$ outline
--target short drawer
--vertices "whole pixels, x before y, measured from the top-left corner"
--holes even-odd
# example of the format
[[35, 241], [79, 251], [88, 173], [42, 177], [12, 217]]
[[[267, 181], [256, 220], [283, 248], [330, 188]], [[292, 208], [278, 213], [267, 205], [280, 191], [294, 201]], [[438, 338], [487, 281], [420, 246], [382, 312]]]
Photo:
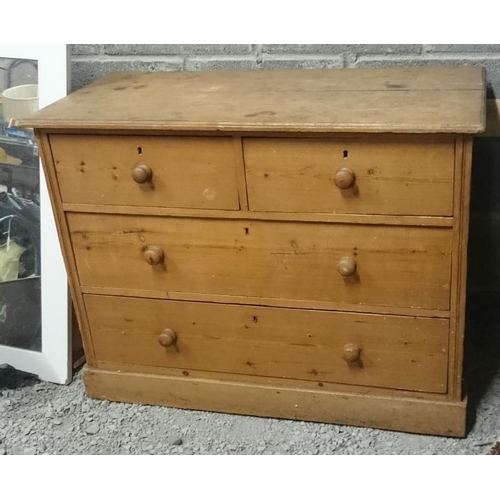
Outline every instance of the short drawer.
[[168, 300], [127, 298], [85, 295], [85, 304], [90, 324], [91, 334], [98, 364], [131, 365], [138, 367], [159, 367], [306, 380], [444, 393], [447, 387], [447, 358], [448, 320], [300, 310], [173, 301]]
[[164, 292], [187, 292], [201, 294], [251, 297], [352, 304], [448, 310], [449, 306], [452, 231], [448, 228], [402, 227], [315, 223], [181, 218], [69, 213], [67, 216], [80, 283], [86, 286], [135, 290]]
[[50, 140], [62, 201], [67, 203], [96, 204], [181, 208], [219, 209], [238, 210], [239, 206], [235, 165], [235, 154], [231, 138], [121, 136], [53, 135]]
[[244, 139], [244, 155], [250, 209], [254, 211], [338, 213], [446, 216], [452, 215], [454, 160], [454, 138], [427, 136], [395, 136], [391, 137], [372, 135], [357, 138], [320, 140], [310, 139]]

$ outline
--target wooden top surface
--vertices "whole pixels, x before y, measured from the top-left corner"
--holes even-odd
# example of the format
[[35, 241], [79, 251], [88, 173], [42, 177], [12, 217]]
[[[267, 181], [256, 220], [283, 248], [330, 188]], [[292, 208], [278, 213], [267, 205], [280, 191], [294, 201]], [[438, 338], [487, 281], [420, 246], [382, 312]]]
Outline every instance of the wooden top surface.
[[249, 132], [318, 132], [479, 133], [485, 129], [485, 80], [483, 67], [434, 68], [243, 71], [124, 73], [112, 73], [52, 104], [22, 122], [23, 126], [50, 129], [90, 129]]

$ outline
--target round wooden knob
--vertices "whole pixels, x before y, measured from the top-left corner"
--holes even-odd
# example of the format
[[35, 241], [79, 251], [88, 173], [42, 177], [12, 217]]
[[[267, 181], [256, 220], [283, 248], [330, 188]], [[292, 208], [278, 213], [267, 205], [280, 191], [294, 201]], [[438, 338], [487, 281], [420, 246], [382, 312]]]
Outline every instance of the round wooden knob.
[[347, 257], [342, 257], [338, 265], [338, 273], [345, 277], [352, 276], [356, 271], [357, 266], [356, 262], [354, 258], [350, 256], [345, 256]]
[[159, 344], [164, 347], [169, 347], [175, 344], [177, 340], [177, 335], [174, 330], [168, 329], [166, 329], [159, 335], [158, 340]]
[[160, 264], [164, 261], [164, 252], [160, 247], [152, 245], [153, 246], [148, 246], [144, 253], [144, 258], [148, 264], [152, 266]]
[[145, 165], [139, 165], [134, 168], [132, 172], [132, 176], [134, 181], [139, 184], [143, 184], [151, 181], [152, 179], [153, 173], [151, 168]]
[[360, 356], [360, 348], [356, 345], [352, 343], [349, 343], [344, 346], [343, 353], [343, 358], [346, 362], [351, 363], [358, 361]]
[[344, 167], [339, 169], [335, 175], [334, 181], [337, 187], [341, 189], [347, 189], [353, 186], [355, 179], [355, 174], [349, 167]]

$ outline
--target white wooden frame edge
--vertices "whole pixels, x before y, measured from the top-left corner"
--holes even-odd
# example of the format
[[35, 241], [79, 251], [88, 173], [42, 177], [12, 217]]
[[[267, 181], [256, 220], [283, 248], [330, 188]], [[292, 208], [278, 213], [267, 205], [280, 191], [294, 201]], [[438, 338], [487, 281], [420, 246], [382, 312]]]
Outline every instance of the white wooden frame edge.
[[[8, 364], [20, 370], [36, 374], [43, 380], [63, 384], [69, 383], [72, 377], [71, 348], [71, 302], [68, 292], [67, 276], [64, 264], [43, 169], [40, 167], [41, 254], [42, 324], [42, 352], [37, 352], [0, 345], [0, 364]], [[41, 108], [67, 95], [70, 85], [70, 58], [69, 45], [64, 44], [0, 44], [0, 58], [30, 59], [38, 61], [39, 104]]]

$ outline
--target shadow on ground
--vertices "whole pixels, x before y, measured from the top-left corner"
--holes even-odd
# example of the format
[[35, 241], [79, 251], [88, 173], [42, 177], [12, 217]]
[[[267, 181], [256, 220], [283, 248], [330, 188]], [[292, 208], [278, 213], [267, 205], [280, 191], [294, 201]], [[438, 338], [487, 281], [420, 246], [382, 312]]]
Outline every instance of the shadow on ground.
[[11, 390], [35, 385], [40, 382], [37, 376], [17, 370], [12, 367], [8, 365], [2, 365], [0, 368], [0, 390], [10, 389]]
[[485, 395], [492, 381], [500, 370], [500, 293], [490, 293], [469, 294], [467, 308], [465, 358], [465, 386], [468, 397], [468, 432], [474, 425], [478, 406]]

